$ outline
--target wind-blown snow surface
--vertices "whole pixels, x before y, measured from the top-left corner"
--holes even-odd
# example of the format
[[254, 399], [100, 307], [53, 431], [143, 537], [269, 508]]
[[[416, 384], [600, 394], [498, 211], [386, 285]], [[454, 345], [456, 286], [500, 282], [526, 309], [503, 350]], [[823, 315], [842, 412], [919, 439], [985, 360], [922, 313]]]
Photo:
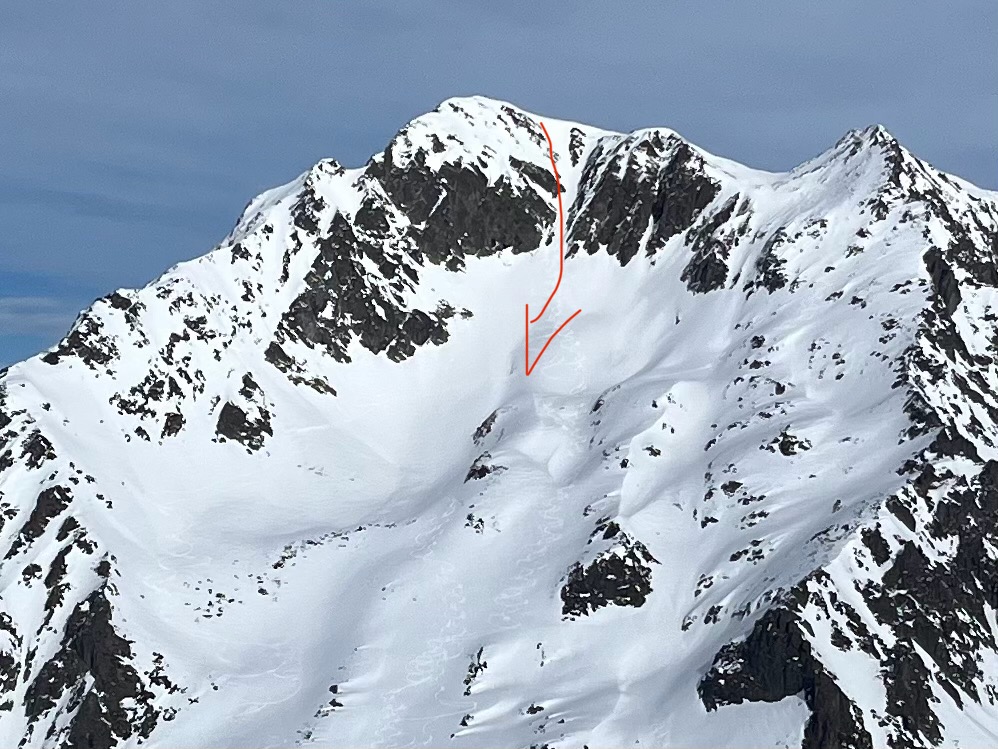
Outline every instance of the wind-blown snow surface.
[[347, 170], [330, 160], [250, 202], [232, 233], [211, 254], [175, 267], [144, 289], [120, 291], [94, 303], [59, 346], [0, 375], [0, 745], [213, 747], [362, 746], [665, 746], [688, 747], [981, 746], [997, 744], [998, 472], [995, 327], [998, 196], [937, 172], [905, 151], [881, 127], [849, 133], [829, 151], [785, 175], [759, 172], [706, 153], [665, 129], [619, 134], [547, 119], [565, 195], [568, 254], [561, 291], [531, 338], [538, 342], [580, 306], [529, 378], [523, 375], [523, 304], [542, 305], [557, 276], [556, 193], [539, 118], [499, 101], [454, 99], [411, 123], [363, 168]]

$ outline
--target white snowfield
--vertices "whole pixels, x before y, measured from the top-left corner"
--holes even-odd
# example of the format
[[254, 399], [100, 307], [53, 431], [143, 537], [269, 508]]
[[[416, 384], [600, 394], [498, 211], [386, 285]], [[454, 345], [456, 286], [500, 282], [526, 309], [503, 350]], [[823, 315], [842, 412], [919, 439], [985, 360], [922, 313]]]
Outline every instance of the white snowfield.
[[[744, 640], [766, 612], [794, 600], [808, 655], [841, 692], [862, 747], [938, 745], [925, 721], [892, 710], [892, 651], [910, 640], [869, 600], [908, 543], [941, 568], [957, 555], [959, 535], [929, 533], [941, 496], [957, 483], [970, 492], [985, 462], [998, 458], [993, 343], [997, 293], [951, 257], [946, 268], [961, 293], [948, 318], [962, 347], [956, 359], [925, 333], [942, 298], [924, 257], [931, 246], [948, 253], [958, 223], [986, 260], [998, 225], [998, 196], [924, 166], [879, 127], [850, 133], [828, 151], [788, 173], [760, 172], [704, 152], [664, 128], [620, 134], [540, 117], [490, 99], [452, 99], [409, 125], [366, 167], [347, 170], [330, 160], [250, 202], [232, 233], [212, 252], [176, 266], [148, 286], [96, 301], [59, 348], [9, 368], [0, 384], [0, 746], [292, 747], [799, 747], [813, 712], [808, 689], [708, 706], [698, 690], [724, 646]], [[943, 746], [998, 746], [996, 611], [985, 601], [974, 657], [976, 700], [921, 643], [910, 647]], [[570, 240], [561, 291], [531, 334], [533, 352], [572, 311], [583, 312], [555, 339], [531, 376], [524, 376], [524, 303], [539, 310], [558, 276], [556, 196], [542, 184], [551, 167], [540, 119], [554, 139]], [[445, 340], [422, 340], [396, 356], [363, 343], [361, 328], [403, 335], [390, 320], [418, 311], [438, 321]], [[471, 244], [483, 226], [503, 245], [509, 211], [532, 199], [539, 210], [534, 245], [478, 252]], [[455, 175], [466, 168], [484, 176], [485, 187], [464, 212], [454, 207]], [[364, 292], [351, 301], [322, 291], [349, 277], [345, 257], [363, 270]], [[944, 425], [972, 445], [977, 454], [938, 454], [931, 446]], [[912, 489], [913, 465], [931, 459], [940, 480], [925, 499]], [[436, 192], [399, 197], [418, 171], [438, 178]], [[345, 356], [325, 345], [321, 327], [345, 333]], [[939, 422], [912, 430], [912, 398]], [[464, 241], [457, 267], [432, 257]], [[886, 560], [862, 540], [875, 527], [886, 548]], [[310, 326], [291, 324], [289, 312], [301, 298]], [[689, 211], [691, 178], [706, 202]], [[862, 629], [874, 646], [845, 645]], [[382, 177], [388, 161], [408, 182]], [[679, 184], [661, 176], [679, 162]], [[625, 237], [631, 257], [609, 245]], [[275, 365], [274, 341], [290, 363]], [[889, 507], [904, 504], [910, 523]]]

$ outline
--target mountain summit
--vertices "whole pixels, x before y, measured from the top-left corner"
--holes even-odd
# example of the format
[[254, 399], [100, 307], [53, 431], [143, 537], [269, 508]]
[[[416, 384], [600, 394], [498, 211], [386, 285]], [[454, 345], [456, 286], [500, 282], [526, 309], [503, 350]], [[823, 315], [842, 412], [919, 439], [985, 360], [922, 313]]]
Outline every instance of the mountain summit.
[[547, 118], [565, 208], [566, 256], [563, 285], [535, 333], [541, 341], [576, 308], [584, 311], [557, 337], [530, 378], [523, 375], [523, 306], [544, 304], [558, 269], [558, 189], [539, 117], [505, 103], [474, 97], [450, 100], [410, 123], [361, 169], [323, 160], [295, 181], [254, 198], [220, 246], [137, 290], [120, 290], [92, 304], [56, 348], [0, 373], [0, 745], [14, 747], [395, 747], [913, 747], [998, 745], [998, 267], [998, 196], [925, 165], [879, 126], [849, 133], [825, 153], [787, 173], [763, 172], [711, 155], [666, 128], [617, 133]]

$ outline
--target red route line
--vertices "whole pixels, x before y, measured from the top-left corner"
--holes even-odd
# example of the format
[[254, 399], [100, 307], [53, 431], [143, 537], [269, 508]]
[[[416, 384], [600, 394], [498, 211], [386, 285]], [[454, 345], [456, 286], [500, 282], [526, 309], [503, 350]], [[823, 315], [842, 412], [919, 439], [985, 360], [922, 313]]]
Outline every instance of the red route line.
[[530, 325], [540, 320], [544, 315], [559, 289], [563, 278], [565, 253], [564, 248], [564, 219], [560, 180], [555, 161], [552, 140], [543, 122], [539, 122], [547, 140], [549, 148], [549, 155], [556, 183], [556, 190], [558, 202], [559, 226], [559, 269], [558, 278], [554, 288], [545, 303], [541, 311], [535, 318], [531, 319], [529, 312], [529, 303], [525, 305], [525, 374], [529, 376], [555, 337], [577, 316], [581, 313], [581, 309], [577, 310], [567, 319], [549, 336], [541, 350], [531, 364], [530, 359], [530, 352], [529, 333]]
[[558, 202], [559, 226], [559, 270], [557, 282], [554, 288], [537, 317], [530, 320], [531, 323], [536, 323], [543, 316], [558, 290], [562, 281], [564, 265], [564, 225], [560, 181], [560, 177], [557, 170], [553, 150], [553, 144], [550, 136], [543, 122], [539, 122], [549, 144], [549, 155], [556, 182], [556, 190]]
[[525, 349], [526, 376], [529, 376], [552, 341], [568, 324], [573, 319], [580, 314], [582, 310], [580, 309], [575, 312], [559, 326], [559, 327], [547, 340], [532, 364], [529, 363], [529, 304], [525, 306], [527, 323], [526, 324]]

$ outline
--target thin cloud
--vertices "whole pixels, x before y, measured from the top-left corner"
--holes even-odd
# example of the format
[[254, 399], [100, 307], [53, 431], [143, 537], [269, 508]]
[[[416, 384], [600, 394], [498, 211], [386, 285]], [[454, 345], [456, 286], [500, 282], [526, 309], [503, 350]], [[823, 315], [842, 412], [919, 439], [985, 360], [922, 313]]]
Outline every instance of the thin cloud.
[[0, 336], [15, 335], [32, 335], [59, 336], [67, 331], [79, 311], [72, 308], [65, 300], [53, 297], [37, 296], [0, 297]]

